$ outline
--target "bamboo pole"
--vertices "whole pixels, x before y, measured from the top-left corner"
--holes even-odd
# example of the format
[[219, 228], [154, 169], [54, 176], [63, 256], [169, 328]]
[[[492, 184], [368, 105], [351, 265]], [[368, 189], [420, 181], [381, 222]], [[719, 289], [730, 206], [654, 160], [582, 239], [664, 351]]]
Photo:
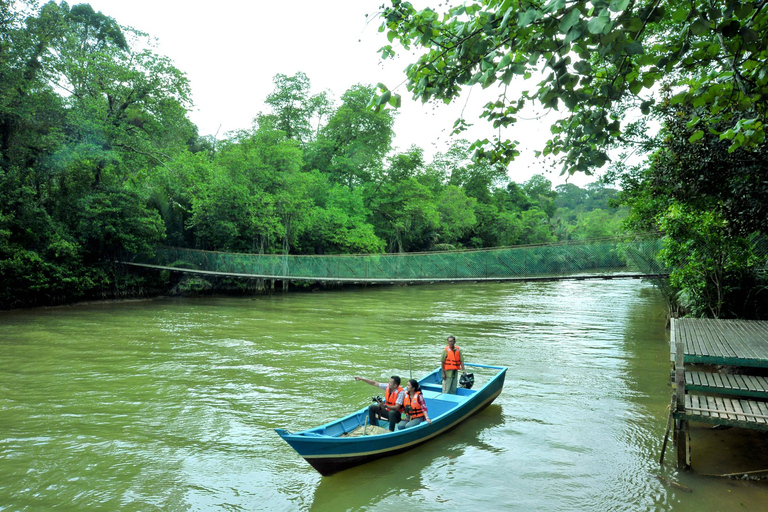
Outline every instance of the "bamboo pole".
[[669, 434], [671, 428], [673, 415], [673, 411], [675, 407], [676, 397], [677, 396], [673, 395], [669, 408], [669, 412], [667, 420], [665, 434], [664, 434], [660, 457], [659, 462], [660, 465], [663, 465], [664, 456]]

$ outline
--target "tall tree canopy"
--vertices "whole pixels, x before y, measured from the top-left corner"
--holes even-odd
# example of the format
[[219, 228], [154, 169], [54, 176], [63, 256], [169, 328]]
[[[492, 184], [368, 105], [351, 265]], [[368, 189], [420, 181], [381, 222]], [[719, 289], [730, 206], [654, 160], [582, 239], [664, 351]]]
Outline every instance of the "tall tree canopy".
[[[710, 131], [729, 142], [730, 150], [755, 147], [765, 139], [765, 121], [768, 93], [768, 3], [764, 0], [589, 0], [470, 0], [452, 8], [449, 3], [420, 9], [403, 0], [391, 0], [391, 5], [383, 9], [380, 31], [385, 32], [390, 43], [399, 43], [405, 50], [418, 52], [416, 61], [406, 67], [407, 87], [416, 99], [450, 102], [467, 86], [478, 84], [484, 88], [496, 83], [502, 85], [498, 100], [486, 104], [481, 115], [497, 128], [514, 125], [521, 110], [530, 100], [565, 114], [551, 126], [552, 135], [542, 152], [561, 159], [564, 173], [588, 172], [608, 161], [607, 149], [624, 134], [623, 118], [616, 108], [630, 103], [646, 115], [655, 104], [657, 92], [663, 87], [672, 90], [672, 102], [707, 110], [691, 137], [692, 143]], [[476, 152], [507, 163], [517, 154], [516, 142], [504, 139], [500, 132], [492, 142], [475, 142]], [[541, 77], [535, 87], [516, 93], [510, 88], [514, 80]], [[398, 104], [397, 95], [383, 87], [374, 105]], [[383, 59], [396, 55], [397, 48], [391, 44], [380, 49]], [[455, 126], [459, 131], [467, 124], [460, 118]], [[436, 11], [445, 4], [443, 13]]]

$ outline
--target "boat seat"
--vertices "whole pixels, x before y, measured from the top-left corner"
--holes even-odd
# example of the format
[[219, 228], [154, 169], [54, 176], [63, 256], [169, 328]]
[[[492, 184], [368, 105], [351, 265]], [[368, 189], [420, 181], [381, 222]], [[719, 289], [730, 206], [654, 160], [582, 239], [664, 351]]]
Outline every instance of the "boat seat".
[[422, 392], [425, 400], [440, 400], [448, 402], [460, 402], [462, 403], [466, 401], [466, 398], [457, 395], [447, 394], [443, 394], [440, 390], [439, 392], [426, 390]]

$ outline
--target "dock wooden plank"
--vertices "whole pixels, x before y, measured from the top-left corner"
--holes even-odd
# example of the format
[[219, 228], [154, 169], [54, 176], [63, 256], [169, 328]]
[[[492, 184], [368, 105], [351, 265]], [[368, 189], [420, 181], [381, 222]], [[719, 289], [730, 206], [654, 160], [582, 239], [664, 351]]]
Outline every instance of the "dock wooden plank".
[[750, 348], [750, 357], [755, 359], [768, 358], [768, 333], [765, 333], [761, 339], [760, 333], [755, 323], [746, 321], [736, 321], [735, 325], [744, 342]]
[[705, 356], [719, 356], [714, 347], [710, 343], [703, 329], [696, 329], [694, 324], [688, 324], [692, 335], [696, 337], [701, 348], [701, 354]]
[[718, 324], [712, 321], [712, 319], [706, 319], [704, 326], [705, 335], [711, 344], [717, 347], [716, 352], [719, 357], [727, 358], [732, 357], [738, 357], [737, 352], [731, 347]]
[[710, 356], [719, 357], [720, 354], [714, 352], [714, 348], [710, 346], [710, 343], [708, 339], [705, 335], [705, 325], [702, 321], [702, 323], [695, 324], [691, 322], [688, 322], [688, 328], [698, 337], [703, 348], [702, 355], [706, 356]]
[[695, 340], [692, 332], [689, 326], [690, 324], [683, 319], [680, 322], [681, 333], [681, 337], [686, 341], [686, 354], [699, 355], [704, 354], [704, 350], [702, 346]]
[[684, 411], [679, 411], [674, 414], [675, 417], [718, 425], [727, 425], [768, 431], [768, 403], [742, 399], [702, 396], [688, 394], [685, 399], [686, 407]]
[[763, 388], [758, 384], [757, 377], [750, 375], [739, 375], [745, 383], [745, 386], [751, 391], [760, 392], [758, 391], [763, 391]]
[[748, 420], [756, 423], [760, 423], [760, 418], [754, 416], [760, 414], [760, 410], [759, 409], [754, 402], [746, 400], [739, 400], [746, 414], [753, 415]]
[[747, 421], [746, 417], [742, 415], [737, 414], [739, 413], [743, 413], [744, 411], [739, 400], [733, 400], [733, 406], [736, 413], [736, 417], [737, 421]]
[[722, 407], [727, 413], [727, 417], [733, 419], [737, 419], [736, 412], [735, 408], [733, 404], [733, 400], [729, 399], [723, 399], [721, 398], [719, 399], [722, 403]]
[[[768, 417], [768, 405], [764, 402], [755, 402], [757, 405], [761, 415], [764, 416]], [[768, 424], [768, 418], [761, 418], [762, 422], [763, 423]]]
[[729, 341], [737, 350], [736, 357], [743, 359], [755, 359], [758, 357], [756, 352], [752, 349], [750, 341], [752, 337], [749, 333], [745, 332], [743, 325], [737, 321], [727, 323], [728, 330], [727, 335]]
[[728, 375], [729, 380], [736, 383], [737, 388], [743, 391], [746, 390], [750, 390], [749, 386], [742, 375]]
[[693, 371], [685, 371], [685, 385], [686, 389], [700, 392], [760, 398], [768, 400], [768, 378], [761, 376], [732, 374], [711, 372]]
[[[682, 343], [684, 348], [684, 354], [696, 354], [696, 349], [689, 336], [688, 333], [685, 322], [681, 319], [676, 323], [677, 329], [677, 342]], [[676, 350], [673, 346], [673, 352]]]

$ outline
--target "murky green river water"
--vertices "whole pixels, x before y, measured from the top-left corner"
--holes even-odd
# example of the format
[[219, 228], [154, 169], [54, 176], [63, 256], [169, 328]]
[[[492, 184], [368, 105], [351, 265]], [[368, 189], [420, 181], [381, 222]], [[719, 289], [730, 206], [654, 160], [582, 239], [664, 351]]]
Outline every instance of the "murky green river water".
[[[522, 510], [599, 511], [630, 510], [718, 511], [723, 510], [768, 510], [768, 486], [763, 482], [722, 479], [674, 471], [672, 449], [662, 470], [658, 463], [670, 391], [666, 384], [669, 370], [664, 304], [651, 285], [631, 280], [515, 284], [501, 283], [381, 288], [279, 295], [271, 297], [186, 299], [102, 304], [0, 313], [0, 510], [288, 510]], [[436, 368], [444, 337], [454, 333], [469, 362], [509, 365], [505, 390], [493, 405], [451, 432], [413, 451], [322, 478], [271, 430], [278, 425], [296, 432], [367, 405], [376, 389], [352, 379], [356, 374], [383, 381], [395, 372], [407, 377], [410, 359], [414, 377]], [[694, 457], [720, 450], [717, 440], [694, 447]], [[659, 481], [658, 474], [693, 489], [688, 493]]]

